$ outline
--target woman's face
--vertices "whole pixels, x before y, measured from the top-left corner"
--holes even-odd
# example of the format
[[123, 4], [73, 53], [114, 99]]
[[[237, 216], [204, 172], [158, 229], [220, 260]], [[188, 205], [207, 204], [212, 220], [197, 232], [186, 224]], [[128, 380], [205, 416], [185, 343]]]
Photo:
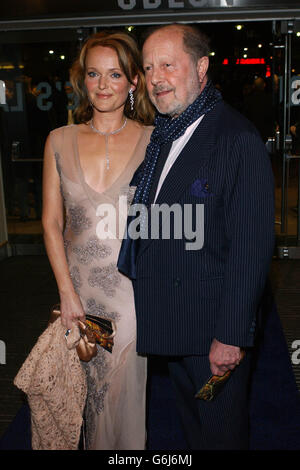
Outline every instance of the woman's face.
[[[126, 76], [120, 66], [117, 54], [114, 50], [108, 47], [96, 46], [88, 51], [86, 58], [85, 84], [89, 99], [97, 110], [101, 112], [112, 112], [124, 107], [130, 88], [135, 91], [135, 85], [129, 83]], [[137, 77], [133, 81], [136, 85]]]

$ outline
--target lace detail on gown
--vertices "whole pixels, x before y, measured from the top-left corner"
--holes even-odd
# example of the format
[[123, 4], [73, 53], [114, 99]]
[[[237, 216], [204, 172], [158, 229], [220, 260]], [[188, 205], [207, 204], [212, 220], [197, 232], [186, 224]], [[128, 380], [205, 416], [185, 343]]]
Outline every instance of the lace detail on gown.
[[88, 279], [88, 282], [91, 287], [98, 287], [102, 289], [106, 296], [111, 297], [115, 296], [117, 291], [117, 287], [121, 284], [121, 275], [118, 271], [116, 266], [114, 263], [110, 263], [109, 265], [102, 268], [100, 267], [96, 267], [91, 269]]
[[87, 230], [91, 228], [93, 224], [91, 218], [87, 217], [86, 216], [87, 209], [85, 207], [81, 206], [70, 206], [68, 212], [68, 224], [71, 230], [76, 234], [81, 234], [82, 231]]
[[107, 312], [102, 304], [97, 304], [95, 299], [88, 299], [86, 305], [87, 307], [86, 312], [87, 314], [96, 315], [103, 318], [108, 319], [115, 321], [116, 321], [120, 319], [120, 315], [116, 312]]
[[85, 245], [74, 246], [72, 250], [77, 256], [78, 262], [82, 264], [87, 265], [91, 263], [93, 259], [98, 258], [105, 258], [113, 253], [112, 252], [111, 248], [103, 243], [101, 243], [97, 237], [91, 237]]

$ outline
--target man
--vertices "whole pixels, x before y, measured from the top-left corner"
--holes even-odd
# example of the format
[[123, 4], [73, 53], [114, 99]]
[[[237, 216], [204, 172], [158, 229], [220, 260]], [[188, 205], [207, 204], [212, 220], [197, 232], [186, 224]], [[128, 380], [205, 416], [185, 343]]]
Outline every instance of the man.
[[[147, 38], [143, 47], [143, 58], [146, 81], [150, 98], [159, 112], [141, 173], [137, 172], [132, 183], [138, 185], [133, 203], [179, 205], [184, 210], [192, 207], [192, 226], [204, 224], [204, 245], [194, 250], [187, 236], [164, 238], [132, 240], [128, 237], [123, 242], [118, 265], [120, 270], [133, 279], [137, 320], [137, 349], [139, 353], [166, 356], [187, 443], [190, 449], [247, 449], [248, 442], [247, 396], [251, 354], [254, 338], [256, 315], [273, 251], [273, 179], [268, 156], [256, 129], [239, 114], [224, 103], [208, 79], [209, 49], [206, 37], [192, 26], [170, 25], [155, 30]], [[221, 393], [212, 401], [197, 400], [194, 396], [212, 374], [220, 376], [229, 370], [234, 371]], [[204, 220], [200, 221], [196, 209], [201, 205], [204, 209]], [[242, 350], [247, 352], [242, 360]]]

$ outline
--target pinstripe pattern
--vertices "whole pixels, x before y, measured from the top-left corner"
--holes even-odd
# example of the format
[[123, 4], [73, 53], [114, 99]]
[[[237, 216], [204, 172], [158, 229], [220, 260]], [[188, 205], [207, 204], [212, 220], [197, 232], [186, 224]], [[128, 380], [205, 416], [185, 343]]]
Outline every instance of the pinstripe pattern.
[[[221, 342], [245, 347], [253, 344], [256, 314], [272, 255], [274, 240], [274, 226], [273, 177], [268, 155], [261, 140], [253, 126], [243, 117], [224, 103], [220, 103], [203, 119], [171, 169], [157, 198], [157, 204], [204, 204], [204, 247], [197, 251], [185, 251], [185, 240], [142, 240], [137, 259], [137, 278], [134, 285], [138, 330], [138, 351], [144, 353], [174, 355], [207, 354], [212, 340], [215, 336]], [[197, 178], [205, 178], [208, 182], [210, 195], [199, 198], [192, 194], [191, 186]]]
[[248, 384], [249, 371], [251, 366], [251, 354], [247, 353], [241, 364], [235, 369], [225, 387], [216, 399], [210, 402], [193, 399], [195, 394], [207, 380], [211, 374], [208, 356], [190, 356], [177, 359], [170, 358], [168, 364], [171, 379], [175, 388], [177, 406], [181, 419], [184, 433], [189, 449], [198, 450], [239, 450], [248, 448], [248, 430], [249, 422], [247, 401], [249, 393]]

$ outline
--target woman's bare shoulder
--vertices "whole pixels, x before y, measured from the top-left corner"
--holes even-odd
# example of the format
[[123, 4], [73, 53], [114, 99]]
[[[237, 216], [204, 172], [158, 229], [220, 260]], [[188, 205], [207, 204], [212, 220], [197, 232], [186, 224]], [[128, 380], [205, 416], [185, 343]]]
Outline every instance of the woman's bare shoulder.
[[154, 126], [148, 126], [143, 124], [136, 121], [132, 121], [134, 126], [135, 126], [137, 130], [141, 133], [141, 135], [149, 136], [149, 138], [154, 129]]
[[150, 126], [143, 126], [146, 133], [152, 134], [151, 133], [153, 132], [154, 128], [154, 126], [152, 125]]
[[71, 135], [72, 135], [75, 129], [78, 128], [78, 125], [72, 124], [71, 125], [67, 125], [56, 128], [52, 130], [49, 134], [50, 139], [53, 140], [53, 139], [56, 141], [63, 140], [66, 136]]

